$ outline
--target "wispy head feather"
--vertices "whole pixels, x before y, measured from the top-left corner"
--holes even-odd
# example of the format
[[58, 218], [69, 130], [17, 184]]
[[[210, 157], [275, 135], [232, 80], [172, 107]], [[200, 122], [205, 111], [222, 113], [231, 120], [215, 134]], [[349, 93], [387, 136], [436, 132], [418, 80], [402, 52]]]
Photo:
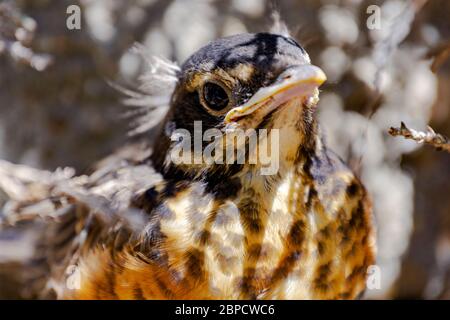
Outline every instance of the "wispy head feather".
[[286, 24], [281, 18], [279, 11], [275, 10], [271, 15], [272, 19], [272, 25], [270, 29], [270, 33], [277, 34], [287, 37], [290, 37], [290, 33], [288, 28]]
[[138, 77], [140, 84], [136, 90], [125, 88], [116, 84], [111, 84], [128, 97], [123, 100], [124, 105], [134, 108], [126, 113], [125, 116], [134, 118], [133, 127], [128, 134], [135, 135], [143, 133], [151, 129], [161, 122], [168, 110], [171, 97], [178, 80], [177, 75], [180, 69], [176, 64], [166, 59], [149, 54], [143, 45], [136, 43], [131, 50], [142, 58], [147, 66], [147, 70]]

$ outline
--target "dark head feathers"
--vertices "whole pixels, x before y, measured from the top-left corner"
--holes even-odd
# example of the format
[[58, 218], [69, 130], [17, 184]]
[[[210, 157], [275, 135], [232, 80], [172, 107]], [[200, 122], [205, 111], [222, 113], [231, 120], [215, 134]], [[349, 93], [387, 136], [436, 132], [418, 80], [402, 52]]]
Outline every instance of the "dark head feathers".
[[201, 69], [209, 71], [215, 68], [229, 69], [234, 67], [240, 63], [246, 63], [257, 66], [262, 70], [269, 69], [275, 63], [282, 58], [296, 60], [300, 63], [309, 63], [309, 58], [306, 52], [294, 39], [277, 34], [265, 33], [259, 33], [253, 34], [245, 33], [214, 40], [193, 54], [182, 66], [182, 73]]

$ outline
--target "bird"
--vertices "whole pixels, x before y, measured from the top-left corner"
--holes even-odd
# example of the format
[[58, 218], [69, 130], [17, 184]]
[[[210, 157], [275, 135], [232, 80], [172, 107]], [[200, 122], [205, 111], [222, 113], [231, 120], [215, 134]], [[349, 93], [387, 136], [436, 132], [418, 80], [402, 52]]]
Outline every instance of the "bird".
[[[162, 113], [151, 149], [146, 142], [128, 146], [99, 163], [91, 175], [76, 176], [69, 168], [51, 172], [0, 161], [0, 187], [9, 199], [4, 205], [0, 217], [0, 266], [5, 257], [19, 244], [30, 243], [30, 249], [21, 254], [21, 293], [27, 297], [70, 299], [353, 299], [361, 297], [366, 288], [367, 269], [375, 263], [376, 249], [370, 196], [362, 183], [340, 157], [327, 147], [316, 116], [320, 87], [326, 79], [324, 72], [312, 64], [307, 52], [294, 38], [282, 32], [241, 33], [214, 40], [197, 51], [179, 67], [161, 59], [144, 85], [153, 93], [148, 96], [127, 91], [134, 102], [139, 100], [147, 112], [140, 124], [146, 131], [155, 112]], [[271, 156], [276, 156], [276, 166], [267, 172], [267, 164], [257, 157], [254, 162], [249, 159], [265, 146], [271, 149]], [[234, 145], [229, 137], [236, 132], [257, 132], [256, 146], [252, 145], [249, 136]], [[201, 123], [201, 133], [214, 131], [216, 139], [195, 138], [198, 130], [196, 123]], [[232, 153], [247, 150], [243, 155], [216, 161], [230, 149]], [[181, 150], [185, 153], [181, 162], [175, 155]], [[207, 148], [214, 150], [206, 162]], [[154, 107], [165, 103], [167, 108]]]

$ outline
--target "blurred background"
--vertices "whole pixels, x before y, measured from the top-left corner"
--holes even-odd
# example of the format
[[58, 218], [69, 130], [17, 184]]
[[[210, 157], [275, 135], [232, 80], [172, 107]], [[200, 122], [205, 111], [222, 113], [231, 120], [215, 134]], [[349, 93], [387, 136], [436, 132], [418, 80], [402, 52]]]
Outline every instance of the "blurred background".
[[[268, 31], [272, 23], [271, 16], [275, 10], [279, 11], [294, 37], [306, 48], [314, 64], [319, 65], [329, 78], [322, 90], [318, 115], [329, 145], [357, 171], [372, 195], [377, 227], [378, 249], [377, 264], [380, 268], [381, 288], [367, 291], [366, 298], [401, 299], [450, 299], [450, 154], [399, 137], [395, 138], [387, 134], [389, 126], [398, 126], [403, 121], [413, 128], [423, 130], [429, 125], [438, 132], [450, 137], [450, 0], [388, 0], [384, 1], [346, 0], [228, 0], [171, 0], [18, 0], [14, 1], [0, 0], [0, 159], [51, 170], [70, 165], [80, 174], [88, 172], [93, 164], [132, 139], [151, 139], [152, 135], [129, 138], [130, 120], [124, 116], [127, 110], [121, 103], [123, 96], [107, 82], [113, 81], [131, 88], [138, 87], [138, 78], [146, 67], [141, 58], [130, 50], [135, 42], [140, 42], [152, 53], [180, 63], [201, 46], [218, 37], [239, 33]], [[67, 7], [75, 4], [81, 8], [81, 30], [70, 30], [66, 27]], [[380, 14], [379, 26], [373, 12]]]

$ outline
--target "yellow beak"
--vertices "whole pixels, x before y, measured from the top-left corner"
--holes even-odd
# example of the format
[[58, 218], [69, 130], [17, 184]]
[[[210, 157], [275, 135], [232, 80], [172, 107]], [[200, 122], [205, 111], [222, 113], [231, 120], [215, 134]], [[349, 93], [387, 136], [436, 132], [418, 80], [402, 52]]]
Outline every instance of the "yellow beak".
[[229, 123], [237, 120], [256, 111], [261, 106], [271, 104], [268, 110], [272, 110], [277, 107], [294, 98], [303, 97], [308, 97], [312, 95], [320, 85], [326, 81], [326, 75], [320, 68], [312, 65], [301, 65], [288, 68], [282, 73], [272, 85], [259, 89], [247, 102], [240, 106], [231, 109], [225, 116], [225, 123]]

